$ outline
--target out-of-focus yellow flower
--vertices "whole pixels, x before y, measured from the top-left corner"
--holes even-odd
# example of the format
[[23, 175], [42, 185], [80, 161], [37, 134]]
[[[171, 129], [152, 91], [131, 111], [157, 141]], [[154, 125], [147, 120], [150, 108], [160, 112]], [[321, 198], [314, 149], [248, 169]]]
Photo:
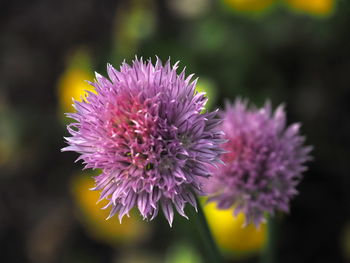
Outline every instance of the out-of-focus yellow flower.
[[66, 69], [63, 73], [58, 82], [58, 94], [60, 106], [62, 111], [66, 112], [70, 112], [74, 111], [72, 104], [72, 97], [76, 100], [81, 101], [81, 97], [85, 98], [87, 94], [86, 90], [94, 92], [94, 88], [85, 81], [94, 79], [93, 78], [92, 74], [89, 70], [90, 66], [90, 60], [88, 55], [86, 51], [82, 50], [77, 50], [71, 57], [67, 64], [68, 64]]
[[335, 1], [333, 0], [286, 0], [290, 7], [299, 11], [301, 11], [316, 15], [325, 15], [330, 14], [333, 10]]
[[81, 213], [80, 219], [84, 225], [85, 225], [90, 236], [97, 240], [104, 242], [111, 245], [117, 245], [121, 243], [126, 243], [128, 244], [144, 240], [150, 234], [150, 225], [139, 218], [135, 215], [130, 215], [130, 217], [124, 217], [121, 225], [116, 218], [113, 218], [106, 220], [109, 214], [109, 209], [104, 210], [100, 209], [107, 204], [107, 200], [103, 200], [97, 204], [96, 203], [99, 198], [99, 192], [88, 190], [95, 186], [92, 178], [86, 175], [75, 176], [72, 182], [72, 192]]
[[244, 214], [240, 213], [237, 217], [233, 217], [232, 209], [222, 210], [217, 209], [215, 203], [210, 203], [204, 206], [204, 210], [209, 226], [216, 241], [220, 248], [226, 251], [239, 252], [241, 255], [259, 251], [263, 248], [267, 240], [267, 228], [266, 224], [263, 224], [257, 229], [253, 224], [243, 227], [245, 220]]
[[[223, 0], [226, 5], [238, 11], [249, 12], [253, 12], [262, 11], [271, 6], [275, 1], [273, 0]], [[304, 0], [307, 1], [309, 0]]]
[[72, 104], [73, 103], [72, 98], [78, 101], [87, 96], [86, 90], [93, 91], [93, 87], [84, 81], [91, 79], [91, 75], [84, 71], [79, 69], [70, 69], [63, 74], [60, 79], [59, 84], [59, 89], [60, 101], [61, 109], [65, 112], [70, 112], [74, 111]]

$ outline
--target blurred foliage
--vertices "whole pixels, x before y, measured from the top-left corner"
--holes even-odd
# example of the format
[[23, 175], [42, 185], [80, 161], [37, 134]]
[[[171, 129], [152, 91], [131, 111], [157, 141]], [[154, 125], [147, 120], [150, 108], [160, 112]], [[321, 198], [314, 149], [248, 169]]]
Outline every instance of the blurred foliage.
[[185, 242], [179, 242], [172, 246], [169, 250], [166, 257], [165, 263], [199, 263], [203, 262], [200, 256], [196, 250], [192, 247], [192, 245]]
[[135, 0], [123, 3], [117, 10], [114, 28], [113, 41], [114, 43], [111, 55], [113, 61], [119, 64], [125, 59], [129, 60], [133, 58], [137, 55], [138, 49], [143, 40], [151, 37], [155, 32], [156, 27], [155, 4], [152, 0], [139, 1]]
[[225, 4], [226, 4], [230, 7], [238, 11], [240, 11], [247, 12], [245, 11], [253, 12], [257, 12], [262, 11], [271, 6], [275, 1], [276, 0], [223, 0]]
[[16, 117], [9, 110], [7, 105], [3, 101], [0, 105], [0, 121], [2, 125], [0, 127], [0, 167], [3, 166], [8, 165], [14, 160], [16, 152], [19, 148], [19, 144], [20, 140], [19, 137], [20, 129], [18, 129], [18, 121]]
[[162, 261], [159, 255], [152, 254], [148, 252], [142, 251], [129, 251], [129, 253], [126, 253], [120, 256], [120, 255], [116, 257], [113, 263], [162, 263]]

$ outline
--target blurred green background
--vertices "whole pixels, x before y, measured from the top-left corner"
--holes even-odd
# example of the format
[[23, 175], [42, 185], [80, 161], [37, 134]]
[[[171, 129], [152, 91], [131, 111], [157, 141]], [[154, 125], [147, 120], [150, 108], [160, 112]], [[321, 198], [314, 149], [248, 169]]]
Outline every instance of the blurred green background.
[[[187, 207], [190, 221], [176, 216], [172, 229], [161, 214], [153, 222], [144, 222], [136, 211], [120, 225], [116, 217], [105, 221], [108, 212], [100, 209], [104, 204], [95, 205], [99, 194], [88, 190], [93, 184], [91, 171], [81, 171], [82, 164], [74, 164], [77, 154], [59, 152], [64, 145], [63, 136], [67, 136], [65, 126], [68, 122], [63, 113], [72, 111], [70, 98], [83, 99], [85, 89], [91, 89], [83, 80], [94, 80], [94, 70], [106, 76], [106, 62], [112, 63], [117, 69], [124, 59], [130, 63], [134, 57], [171, 59], [173, 63], [180, 60], [180, 66], [199, 77], [198, 90], [206, 92], [209, 99], [207, 109], [222, 107], [225, 101], [244, 96], [260, 106], [268, 98], [274, 106], [286, 103], [289, 123], [302, 121], [302, 131], [307, 137], [307, 143], [315, 146], [314, 159], [299, 188], [300, 193], [291, 204], [291, 214], [279, 217], [280, 232], [276, 250], [277, 262], [289, 263], [318, 262], [350, 262], [350, 181], [348, 164], [350, 155], [350, 33], [350, 0], [162, 0], [123, 0], [32, 1], [15, 0], [0, 2], [0, 215], [0, 242], [1, 262], [30, 262], [37, 263], [64, 262], [93, 263], [97, 262], [144, 263], [207, 263], [202, 244], [191, 219], [196, 213]], [[206, 206], [205, 211], [213, 233], [226, 261], [246, 263], [260, 262], [259, 255], [266, 242], [266, 224], [257, 230], [252, 226], [242, 230], [243, 214], [234, 219], [229, 212], [220, 212], [213, 206]]]

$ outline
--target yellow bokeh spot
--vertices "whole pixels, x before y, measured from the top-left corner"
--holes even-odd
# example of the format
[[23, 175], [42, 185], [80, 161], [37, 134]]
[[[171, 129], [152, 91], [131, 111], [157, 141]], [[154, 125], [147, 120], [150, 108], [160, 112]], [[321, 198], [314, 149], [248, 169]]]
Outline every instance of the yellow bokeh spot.
[[80, 218], [82, 222], [86, 227], [88, 232], [92, 238], [113, 245], [117, 245], [121, 243], [128, 244], [143, 240], [150, 234], [150, 228], [149, 224], [141, 219], [140, 216], [132, 212], [129, 217], [125, 216], [123, 219], [122, 224], [120, 224], [117, 215], [107, 220], [105, 219], [109, 216], [110, 207], [105, 210], [100, 209], [107, 204], [108, 200], [102, 200], [100, 203], [96, 204], [97, 200], [99, 199], [100, 191], [96, 191], [88, 190], [94, 186], [94, 180], [87, 175], [75, 176], [72, 182], [72, 192], [80, 212]]
[[206, 97], [208, 98], [208, 100], [205, 106], [206, 109], [211, 110], [214, 106], [217, 99], [217, 93], [215, 85], [210, 79], [204, 78], [199, 78], [199, 79], [196, 86], [196, 91], [199, 92], [204, 92]]
[[252, 252], [261, 250], [266, 242], [267, 238], [267, 228], [266, 224], [261, 224], [259, 228], [256, 228], [253, 224], [243, 227], [245, 220], [245, 216], [241, 213], [236, 217], [233, 216], [233, 209], [221, 210], [217, 209], [215, 203], [209, 203], [204, 206], [204, 211], [209, 225], [213, 235], [216, 241], [220, 248], [224, 250], [242, 253]]
[[86, 90], [94, 92], [94, 87], [88, 84], [85, 80], [92, 80], [92, 75], [82, 69], [74, 68], [68, 68], [63, 74], [59, 80], [58, 87], [58, 91], [60, 104], [62, 111], [66, 112], [70, 112], [74, 111], [72, 98], [75, 100], [80, 101], [88, 95]]
[[291, 7], [299, 11], [307, 12], [311, 14], [318, 15], [326, 15], [332, 12], [334, 7], [334, 0], [286, 0], [290, 7]]
[[[273, 4], [274, 2], [274, 0], [224, 0], [224, 3], [230, 7], [238, 11], [261, 11], [267, 8]], [[306, 1], [308, 0], [304, 0]]]

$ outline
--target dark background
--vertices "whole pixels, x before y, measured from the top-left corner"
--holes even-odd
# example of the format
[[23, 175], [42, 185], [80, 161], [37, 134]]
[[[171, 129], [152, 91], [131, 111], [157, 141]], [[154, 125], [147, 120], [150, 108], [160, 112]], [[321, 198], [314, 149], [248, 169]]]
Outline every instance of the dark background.
[[[168, 1], [119, 1], [113, 0], [50, 1], [42, 0], [24, 1], [0, 1], [0, 262], [163, 262], [166, 252], [176, 242], [189, 242], [203, 259], [202, 248], [190, 225], [177, 217], [171, 230], [161, 216], [155, 220], [150, 237], [134, 246], [110, 246], [89, 236], [76, 215], [77, 208], [70, 190], [71, 177], [83, 167], [73, 162], [77, 155], [73, 153], [61, 153], [60, 148], [64, 147], [63, 136], [67, 135], [57, 92], [58, 80], [65, 70], [71, 53], [80, 46], [88, 47], [92, 60], [90, 71], [105, 74], [105, 64], [110, 61], [117, 67], [124, 58], [129, 62], [137, 54], [146, 58], [158, 56], [164, 60], [170, 56], [173, 62], [181, 59], [181, 66], [186, 66], [188, 72], [210, 80], [214, 84], [215, 106], [221, 107], [226, 98], [232, 100], [238, 96], [246, 97], [260, 106], [269, 97], [274, 106], [284, 102], [288, 112], [288, 122], [303, 122], [302, 131], [307, 137], [307, 143], [314, 146], [314, 159], [298, 188], [300, 193], [291, 204], [291, 213], [281, 221], [277, 254], [278, 262], [289, 263], [318, 262], [350, 262], [349, 165], [350, 147], [350, 102], [350, 2], [345, 0], [336, 2], [334, 11], [322, 17], [289, 8], [282, 4], [271, 7], [263, 13], [241, 13], [214, 1], [204, 1], [208, 5], [203, 7], [195, 1], [198, 6], [192, 14], [180, 11]], [[259, 262], [258, 256], [245, 259], [227, 259], [231, 262]], [[125, 253], [142, 254], [138, 259], [131, 259]]]

